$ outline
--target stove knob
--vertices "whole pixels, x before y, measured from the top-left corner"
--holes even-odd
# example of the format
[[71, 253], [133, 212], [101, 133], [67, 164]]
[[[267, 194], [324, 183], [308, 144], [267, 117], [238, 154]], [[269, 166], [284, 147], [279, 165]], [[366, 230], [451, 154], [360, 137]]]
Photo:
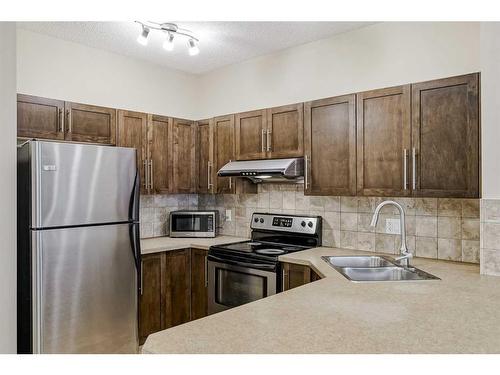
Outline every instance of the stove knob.
[[312, 222], [308, 222], [308, 225], [311, 229], [313, 227], [313, 223]]
[[254, 219], [255, 224], [256, 223], [260, 220], [256, 217]]
[[305, 227], [306, 226], [306, 222], [304, 221], [302, 221], [301, 224], [302, 227]]
[[260, 218], [260, 223], [264, 223], [264, 219], [262, 218]]

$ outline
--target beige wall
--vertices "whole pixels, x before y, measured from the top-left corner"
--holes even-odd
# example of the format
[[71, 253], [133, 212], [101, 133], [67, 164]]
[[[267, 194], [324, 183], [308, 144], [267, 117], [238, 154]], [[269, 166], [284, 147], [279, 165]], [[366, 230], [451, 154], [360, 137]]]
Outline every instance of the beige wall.
[[198, 117], [202, 118], [217, 115], [297, 102], [401, 84], [479, 71], [479, 23], [380, 23], [336, 36], [289, 49], [267, 56], [257, 58], [210, 72], [200, 77], [199, 86], [201, 96]]
[[2, 175], [0, 182], [0, 317], [0, 353], [16, 353], [16, 347], [16, 29], [13, 23], [0, 22], [0, 125], [2, 129], [2, 137], [0, 137], [0, 168]]
[[32, 32], [18, 28], [17, 49], [17, 92], [28, 94], [98, 105], [179, 117], [196, 118], [196, 76], [169, 69], [112, 53]]
[[482, 180], [483, 198], [500, 198], [500, 153], [499, 149], [500, 135], [500, 29], [500, 23], [487, 23], [483, 22], [481, 25], [480, 49], [481, 73], [481, 102], [482, 106], [481, 110], [482, 124]]

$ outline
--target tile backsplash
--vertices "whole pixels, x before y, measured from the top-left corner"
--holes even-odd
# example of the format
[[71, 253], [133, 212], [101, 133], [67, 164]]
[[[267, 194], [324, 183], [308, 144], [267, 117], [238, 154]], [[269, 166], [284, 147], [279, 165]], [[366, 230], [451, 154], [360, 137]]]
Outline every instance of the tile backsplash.
[[481, 274], [500, 276], [500, 199], [481, 199], [481, 250]]
[[[395, 207], [387, 206], [383, 208], [376, 228], [370, 228], [370, 221], [376, 205], [385, 199], [392, 199], [402, 204], [407, 214], [407, 243], [409, 248], [416, 256], [441, 259], [478, 263], [480, 251], [480, 199], [396, 198], [316, 196], [304, 196], [302, 185], [280, 184], [260, 184], [258, 194], [190, 195], [165, 195], [141, 198], [141, 221], [142, 237], [150, 237], [168, 234], [168, 212], [178, 209], [217, 209], [220, 214], [220, 234], [246, 237], [250, 235], [250, 221], [252, 213], [261, 211], [274, 213], [316, 215], [323, 216], [323, 245], [393, 254], [398, 252], [400, 245], [400, 236], [396, 234], [388, 234], [385, 229], [386, 219], [399, 219], [399, 213]], [[231, 211], [232, 221], [225, 221], [226, 209]]]
[[146, 238], [163, 236], [168, 235], [169, 229], [169, 215], [171, 211], [186, 209], [198, 209], [198, 195], [192, 194], [172, 194], [170, 195], [149, 195], [141, 196], [140, 207], [141, 238]]

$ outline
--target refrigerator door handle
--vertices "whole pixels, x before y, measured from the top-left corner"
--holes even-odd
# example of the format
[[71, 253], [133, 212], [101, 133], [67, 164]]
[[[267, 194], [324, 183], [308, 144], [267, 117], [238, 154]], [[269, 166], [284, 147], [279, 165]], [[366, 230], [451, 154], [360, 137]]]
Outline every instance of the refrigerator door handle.
[[137, 273], [137, 278], [139, 289], [139, 293], [142, 294], [142, 265], [141, 252], [140, 237], [139, 224], [130, 224], [129, 229], [130, 238], [132, 251], [135, 265]]
[[129, 220], [133, 222], [138, 222], [139, 220], [139, 212], [140, 190], [140, 180], [139, 171], [136, 171], [135, 180], [134, 179], [134, 184], [131, 195], [129, 205]]

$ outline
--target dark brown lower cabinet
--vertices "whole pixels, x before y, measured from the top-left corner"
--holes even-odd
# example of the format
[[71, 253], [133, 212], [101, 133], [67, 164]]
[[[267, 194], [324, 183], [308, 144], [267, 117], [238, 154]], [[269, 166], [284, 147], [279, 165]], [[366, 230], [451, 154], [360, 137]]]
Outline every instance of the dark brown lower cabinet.
[[165, 324], [164, 329], [188, 322], [190, 319], [191, 311], [191, 270], [190, 249], [183, 249], [170, 251], [165, 253], [165, 271], [162, 280], [164, 283], [164, 290], [165, 302], [164, 306]]
[[295, 264], [289, 263], [283, 263], [283, 291], [284, 291], [307, 284], [314, 281], [321, 279], [321, 277], [309, 267], [304, 265]]
[[162, 253], [156, 253], [142, 256], [142, 293], [140, 297], [139, 320], [139, 333], [140, 343], [143, 344], [149, 334], [162, 330], [163, 325], [162, 318], [162, 277], [163, 259], [164, 257]]
[[143, 289], [140, 299], [139, 326], [140, 344], [144, 343], [148, 335], [192, 320], [201, 318], [207, 315], [206, 259], [208, 251], [200, 249], [182, 249], [146, 255], [142, 256], [142, 273], [143, 277], [142, 284]]
[[208, 315], [207, 306], [208, 293], [207, 266], [207, 259], [208, 251], [201, 249], [191, 249], [191, 320], [199, 319]]

